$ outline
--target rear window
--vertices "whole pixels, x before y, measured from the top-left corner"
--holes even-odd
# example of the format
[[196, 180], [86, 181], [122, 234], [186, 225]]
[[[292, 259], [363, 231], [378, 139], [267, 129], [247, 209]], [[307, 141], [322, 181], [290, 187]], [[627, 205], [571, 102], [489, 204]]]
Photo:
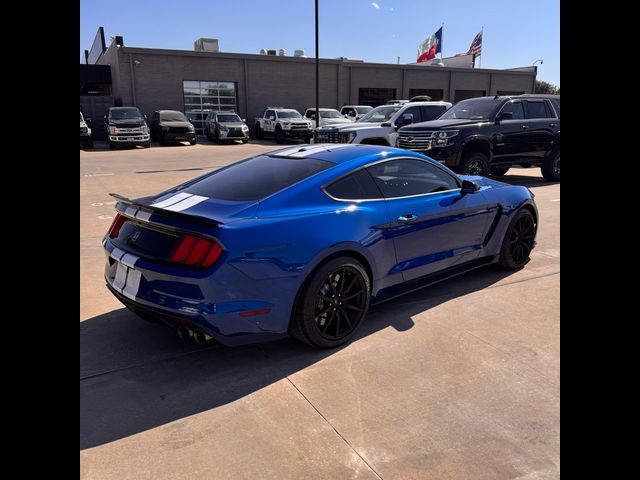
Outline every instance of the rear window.
[[184, 191], [197, 195], [226, 200], [239, 201], [259, 200], [267, 196], [335, 165], [334, 163], [322, 160], [310, 158], [280, 158], [263, 155], [240, 162], [219, 170], [203, 178], [188, 186]]
[[351, 200], [372, 199], [382, 198], [382, 194], [371, 176], [366, 169], [363, 169], [338, 180], [326, 188], [326, 191], [333, 197], [337, 199]]

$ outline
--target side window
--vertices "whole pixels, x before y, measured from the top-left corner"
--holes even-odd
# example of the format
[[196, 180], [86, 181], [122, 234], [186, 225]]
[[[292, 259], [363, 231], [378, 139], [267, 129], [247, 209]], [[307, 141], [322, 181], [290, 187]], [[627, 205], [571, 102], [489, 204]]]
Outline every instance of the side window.
[[524, 110], [522, 102], [513, 102], [505, 105], [500, 113], [512, 113], [514, 120], [521, 120], [525, 118]]
[[560, 100], [558, 99], [552, 99], [551, 101], [554, 107], [557, 114], [558, 118], [560, 118]]
[[272, 116], [275, 117], [275, 113], [272, 110], [268, 110], [266, 113], [265, 118], [267, 118], [267, 119]]
[[382, 194], [376, 185], [373, 179], [366, 169], [362, 169], [354, 173], [338, 180], [326, 188], [327, 193], [336, 199], [353, 200], [371, 199], [382, 198]]
[[159, 112], [154, 112], [153, 121], [154, 122], [158, 122], [159, 120]]
[[428, 121], [433, 120], [439, 117], [446, 110], [446, 106], [442, 105], [432, 106], [420, 106], [421, 117], [421, 121]]
[[403, 117], [403, 115], [410, 114], [414, 115], [413, 116], [413, 123], [417, 123], [422, 121], [421, 119], [420, 112], [420, 108], [416, 106], [417, 107], [412, 107], [408, 108], [401, 113], [396, 120], [396, 125]]
[[414, 159], [398, 159], [371, 166], [368, 169], [376, 183], [386, 198], [392, 198], [440, 192], [459, 188], [457, 180], [448, 173], [425, 161]]
[[544, 101], [527, 101], [527, 116], [529, 119], [550, 118]]
[[354, 109], [352, 108], [348, 108], [342, 113], [345, 114], [356, 117], [356, 113]]
[[307, 110], [305, 114], [306, 119], [307, 118], [311, 118], [312, 114], [315, 111], [313, 110]]

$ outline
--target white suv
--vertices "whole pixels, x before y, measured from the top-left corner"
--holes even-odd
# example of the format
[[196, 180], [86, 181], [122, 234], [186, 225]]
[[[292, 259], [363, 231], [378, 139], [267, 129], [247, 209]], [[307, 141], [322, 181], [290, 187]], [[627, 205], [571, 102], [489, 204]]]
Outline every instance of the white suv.
[[364, 105], [346, 105], [341, 108], [340, 113], [342, 115], [352, 119], [355, 121], [359, 120], [361, 117], [372, 110], [373, 110], [373, 107]]
[[[320, 118], [319, 126], [325, 126], [349, 123], [353, 123], [353, 120], [340, 114], [336, 109], [324, 108], [319, 108]], [[313, 128], [317, 127], [318, 122], [316, 122], [315, 115], [315, 108], [308, 108], [305, 112], [304, 117], [312, 121], [313, 123]]]
[[315, 130], [315, 143], [338, 143], [367, 144], [395, 146], [399, 128], [408, 124], [434, 120], [452, 106], [450, 102], [436, 101], [427, 101], [423, 102], [409, 102], [404, 104], [388, 105], [382, 105], [372, 110], [354, 123], [343, 125], [319, 128]]

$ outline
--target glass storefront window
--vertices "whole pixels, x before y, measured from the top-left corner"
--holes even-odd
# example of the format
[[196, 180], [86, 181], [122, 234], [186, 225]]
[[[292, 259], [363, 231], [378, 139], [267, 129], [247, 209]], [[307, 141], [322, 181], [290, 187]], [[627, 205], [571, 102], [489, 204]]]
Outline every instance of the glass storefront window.
[[232, 82], [206, 81], [183, 81], [183, 90], [185, 113], [192, 121], [198, 133], [204, 134], [204, 124], [200, 117], [205, 116], [202, 112], [215, 111], [236, 111], [236, 84]]

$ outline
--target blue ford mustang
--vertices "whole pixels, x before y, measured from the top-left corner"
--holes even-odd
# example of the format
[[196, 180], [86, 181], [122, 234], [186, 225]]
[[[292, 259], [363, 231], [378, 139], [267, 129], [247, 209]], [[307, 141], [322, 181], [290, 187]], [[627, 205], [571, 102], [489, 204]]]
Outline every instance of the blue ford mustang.
[[229, 346], [281, 338], [290, 335], [315, 347], [334, 347], [350, 340], [363, 320], [369, 305], [494, 262], [509, 270], [525, 265], [535, 244], [538, 216], [532, 193], [524, 186], [513, 186], [481, 177], [458, 176], [442, 165], [418, 153], [382, 146], [321, 144], [294, 147], [256, 156], [204, 175], [155, 196], [131, 200], [115, 194], [118, 214], [102, 242], [107, 256], [105, 275], [108, 288], [121, 302], [147, 320], [161, 321], [176, 328], [180, 337], [202, 343], [215, 339]]

